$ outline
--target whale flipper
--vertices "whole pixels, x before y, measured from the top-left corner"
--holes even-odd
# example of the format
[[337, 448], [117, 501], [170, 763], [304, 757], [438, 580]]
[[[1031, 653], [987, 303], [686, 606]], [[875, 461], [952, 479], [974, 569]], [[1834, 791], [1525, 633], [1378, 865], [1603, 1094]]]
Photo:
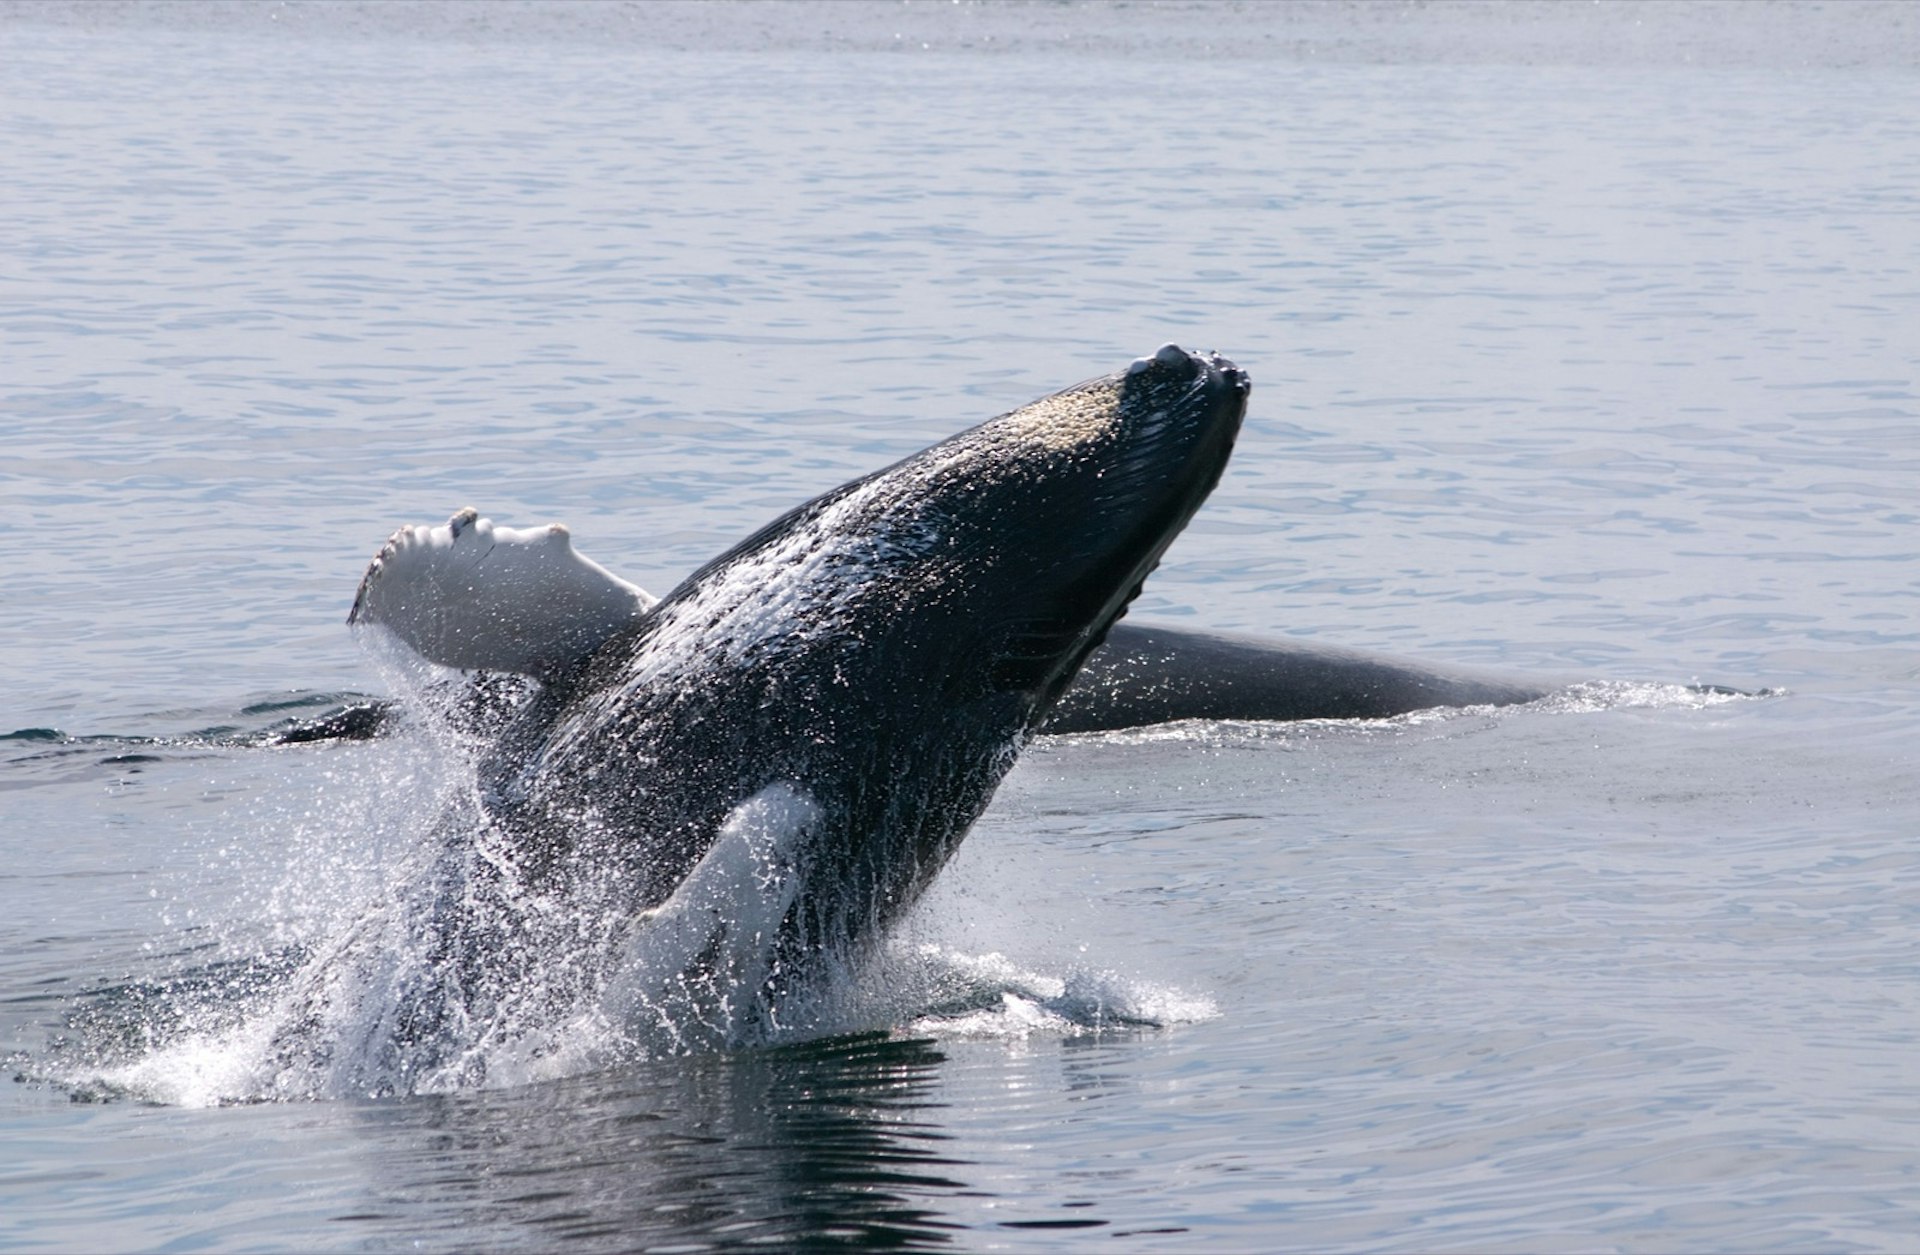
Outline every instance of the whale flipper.
[[621, 1019], [649, 1012], [686, 1047], [688, 1032], [701, 1025], [727, 1043], [764, 1022], [769, 1010], [757, 995], [767, 987], [783, 922], [802, 891], [807, 844], [818, 840], [823, 811], [797, 782], [777, 781], [731, 809], [711, 847], [664, 903], [638, 914], [624, 960], [607, 990], [605, 1005]]
[[576, 665], [608, 638], [640, 620], [656, 600], [573, 549], [568, 529], [557, 523], [531, 528], [500, 527], [466, 507], [441, 526], [409, 525], [396, 530], [374, 558], [360, 584], [348, 623], [383, 626], [430, 663], [463, 669], [501, 671], [547, 677]]

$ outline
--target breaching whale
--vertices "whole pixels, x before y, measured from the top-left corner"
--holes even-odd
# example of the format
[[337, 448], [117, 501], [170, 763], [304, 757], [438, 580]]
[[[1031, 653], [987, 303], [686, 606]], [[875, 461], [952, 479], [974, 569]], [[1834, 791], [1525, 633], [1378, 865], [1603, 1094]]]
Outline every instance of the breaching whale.
[[992, 797], [997, 784], [1221, 476], [1244, 415], [1251, 383], [1233, 363], [1168, 345], [1129, 366], [991, 420], [796, 508], [705, 565], [657, 602], [573, 552], [564, 529], [500, 530], [467, 513], [446, 527], [397, 532], [362, 580], [351, 621], [382, 626], [438, 662], [525, 671], [541, 678], [539, 690], [513, 713], [481, 767], [481, 831], [450, 824], [413, 943], [431, 959], [390, 1018], [394, 1037], [414, 1045], [493, 1018], [524, 995], [528, 968], [556, 946], [572, 945], [569, 1003], [586, 994], [632, 1005], [658, 999], [633, 983], [674, 968], [720, 970], [736, 999], [771, 1017], [781, 992], [883, 930], [916, 900]]

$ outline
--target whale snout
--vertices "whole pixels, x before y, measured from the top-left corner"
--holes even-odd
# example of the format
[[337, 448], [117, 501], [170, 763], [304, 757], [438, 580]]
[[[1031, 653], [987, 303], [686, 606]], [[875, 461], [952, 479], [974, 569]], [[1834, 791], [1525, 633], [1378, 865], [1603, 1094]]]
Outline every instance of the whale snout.
[[1123, 371], [1110, 377], [1119, 387], [1118, 405], [1122, 413], [1133, 415], [1139, 427], [1133, 456], [1162, 456], [1155, 442], [1199, 437], [1236, 434], [1252, 387], [1249, 375], [1216, 351], [1203, 354], [1167, 342], [1150, 355], [1136, 359]]
[[1235, 364], [1217, 353], [1211, 353], [1203, 365], [1225, 386], [1244, 398], [1250, 393], [1251, 385], [1250, 376]]
[[[1169, 342], [1110, 378], [1118, 384], [1117, 409], [1133, 434], [1116, 453], [1114, 475], [1153, 517], [1152, 527], [1175, 533], [1218, 481], [1245, 415], [1252, 384], [1248, 374], [1219, 353], [1198, 353]], [[1171, 506], [1176, 517], [1165, 517], [1148, 502]]]

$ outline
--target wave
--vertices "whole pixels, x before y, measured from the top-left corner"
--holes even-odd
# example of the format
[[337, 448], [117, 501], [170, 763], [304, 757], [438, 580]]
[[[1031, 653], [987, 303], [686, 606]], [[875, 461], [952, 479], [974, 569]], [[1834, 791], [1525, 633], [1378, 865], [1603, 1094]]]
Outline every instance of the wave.
[[1467, 719], [1510, 719], [1535, 714], [1558, 715], [1588, 715], [1617, 710], [1695, 710], [1785, 697], [1786, 689], [1741, 690], [1714, 684], [1602, 680], [1581, 682], [1558, 688], [1530, 702], [1501, 705], [1437, 706], [1382, 718], [1312, 719], [1290, 721], [1188, 720], [1125, 729], [1070, 733], [1053, 739], [1069, 744], [1149, 745], [1163, 743], [1192, 743], [1222, 745], [1259, 741], [1285, 742], [1324, 731], [1384, 732], [1446, 724]]

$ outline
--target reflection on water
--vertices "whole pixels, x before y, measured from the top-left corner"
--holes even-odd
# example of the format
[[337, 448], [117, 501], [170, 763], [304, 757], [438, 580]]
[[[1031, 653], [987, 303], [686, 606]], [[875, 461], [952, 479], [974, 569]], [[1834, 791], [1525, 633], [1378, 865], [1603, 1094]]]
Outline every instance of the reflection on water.
[[595, 1244], [684, 1249], [842, 1245], [887, 1248], [941, 1245], [953, 1237], [935, 1208], [938, 1196], [965, 1190], [964, 1171], [930, 1113], [930, 1091], [944, 1056], [931, 1042], [868, 1034], [778, 1049], [694, 1057], [519, 1090], [453, 1094], [356, 1109], [368, 1138], [370, 1199], [363, 1214], [339, 1217], [350, 1242], [355, 1221], [368, 1221], [385, 1237], [394, 1210], [413, 1219], [459, 1215], [459, 1230], [439, 1235], [448, 1246]]

